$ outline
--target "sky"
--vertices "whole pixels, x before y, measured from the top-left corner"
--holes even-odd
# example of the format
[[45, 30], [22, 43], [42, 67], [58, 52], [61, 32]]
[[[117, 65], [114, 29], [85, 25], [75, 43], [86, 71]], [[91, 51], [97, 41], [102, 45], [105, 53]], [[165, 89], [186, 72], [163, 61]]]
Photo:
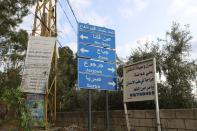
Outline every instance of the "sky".
[[[86, 23], [90, 24], [104, 27], [114, 29], [116, 34], [116, 50], [119, 57], [126, 59], [131, 54], [131, 50], [136, 48], [147, 41], [155, 40], [158, 38], [165, 38], [165, 33], [170, 30], [173, 22], [177, 22], [181, 24], [182, 28], [186, 24], [190, 25], [190, 30], [193, 37], [191, 42], [192, 48], [191, 58], [196, 59], [197, 55], [197, 16], [197, 0], [70, 0], [71, 5], [79, 22]], [[73, 28], [71, 26], [68, 21], [59, 4], [58, 5], [58, 40], [65, 46], [69, 46], [75, 53], [77, 50], [77, 24], [70, 10], [66, 0], [59, 0], [59, 1], [63, 7], [63, 9], [67, 14], [72, 24]], [[31, 14], [26, 17], [20, 27], [27, 30], [31, 32], [33, 25], [33, 15]], [[31, 8], [32, 12], [34, 12], [34, 8]]]

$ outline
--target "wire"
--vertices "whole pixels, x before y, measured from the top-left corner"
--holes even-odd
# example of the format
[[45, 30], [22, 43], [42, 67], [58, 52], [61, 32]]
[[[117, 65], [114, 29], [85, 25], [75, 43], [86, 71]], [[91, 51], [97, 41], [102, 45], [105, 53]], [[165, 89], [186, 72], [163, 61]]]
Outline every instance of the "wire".
[[60, 41], [58, 39], [57, 41], [61, 48], [63, 47]]
[[[72, 28], [75, 33], [76, 34], [77, 34], [75, 29], [68, 16], [63, 8], [62, 4], [61, 4], [59, 0], [58, 2], [60, 6], [68, 21]], [[75, 19], [76, 23], [78, 23], [78, 21], [75, 15], [73, 10], [72, 9], [71, 5], [70, 5], [69, 1], [67, 1], [73, 15]], [[58, 39], [57, 41], [61, 48], [63, 48], [63, 47], [60, 41]], [[64, 49], [66, 54], [71, 55], [70, 52], [69, 54], [65, 48]]]
[[74, 27], [71, 22], [68, 16], [63, 8], [62, 4], [59, 2], [61, 1], [58, 2], [61, 8], [67, 19], [73, 30], [77, 35], [75, 28], [74, 30]]
[[69, 8], [70, 8], [73, 15], [75, 19], [76, 23], [78, 23], [78, 21], [75, 14], [69, 1], [70, 0], [66, 0], [69, 6]]

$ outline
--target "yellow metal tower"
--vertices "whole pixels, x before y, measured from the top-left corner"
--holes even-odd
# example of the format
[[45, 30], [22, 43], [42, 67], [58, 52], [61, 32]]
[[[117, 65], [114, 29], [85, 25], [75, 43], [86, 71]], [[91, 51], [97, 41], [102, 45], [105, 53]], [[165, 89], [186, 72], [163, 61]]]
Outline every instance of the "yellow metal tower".
[[57, 35], [57, 0], [37, 0], [35, 12], [34, 22], [34, 26], [32, 31], [32, 35], [34, 36], [37, 35], [49, 37], [56, 37]]
[[[37, 0], [35, 11], [34, 23], [32, 33], [33, 36], [38, 36], [53, 37], [57, 37], [57, 0]], [[51, 72], [50, 73], [49, 86], [46, 90], [45, 99], [45, 121], [46, 123], [50, 122], [50, 123], [55, 121], [56, 117], [56, 94], [57, 76], [57, 48], [55, 43], [54, 55], [53, 56]]]

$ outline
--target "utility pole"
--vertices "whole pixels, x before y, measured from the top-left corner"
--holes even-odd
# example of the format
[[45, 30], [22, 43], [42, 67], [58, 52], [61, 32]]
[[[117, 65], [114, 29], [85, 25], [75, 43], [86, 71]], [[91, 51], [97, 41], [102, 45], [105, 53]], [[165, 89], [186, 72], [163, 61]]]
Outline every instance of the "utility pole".
[[[37, 0], [35, 11], [34, 23], [33, 26], [32, 35], [35, 36], [53, 37], [57, 37], [57, 0]], [[45, 123], [52, 122], [54, 122], [56, 118], [56, 100], [57, 74], [57, 44], [55, 44], [55, 48], [54, 50], [52, 62], [52, 66], [50, 74], [53, 77], [48, 80], [50, 80], [48, 85], [47, 86], [45, 97]], [[49, 115], [50, 113], [50, 117]]]

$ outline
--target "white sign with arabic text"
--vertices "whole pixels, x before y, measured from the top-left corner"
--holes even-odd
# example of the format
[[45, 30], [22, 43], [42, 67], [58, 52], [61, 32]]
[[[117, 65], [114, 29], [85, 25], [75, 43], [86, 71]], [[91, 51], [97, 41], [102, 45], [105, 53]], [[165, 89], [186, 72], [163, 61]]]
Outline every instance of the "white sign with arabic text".
[[31, 36], [30, 36], [28, 44], [28, 46], [25, 63], [22, 79], [21, 87], [23, 91], [23, 92], [34, 93], [39, 93], [43, 94], [47, 93], [45, 91], [48, 85], [48, 81], [51, 65], [52, 58], [55, 44], [56, 38], [49, 37]]
[[146, 60], [132, 64], [124, 66], [124, 102], [141, 101], [150, 100], [154, 100], [155, 98], [155, 73], [154, 68], [155, 64], [154, 59], [148, 59], [150, 60]]

